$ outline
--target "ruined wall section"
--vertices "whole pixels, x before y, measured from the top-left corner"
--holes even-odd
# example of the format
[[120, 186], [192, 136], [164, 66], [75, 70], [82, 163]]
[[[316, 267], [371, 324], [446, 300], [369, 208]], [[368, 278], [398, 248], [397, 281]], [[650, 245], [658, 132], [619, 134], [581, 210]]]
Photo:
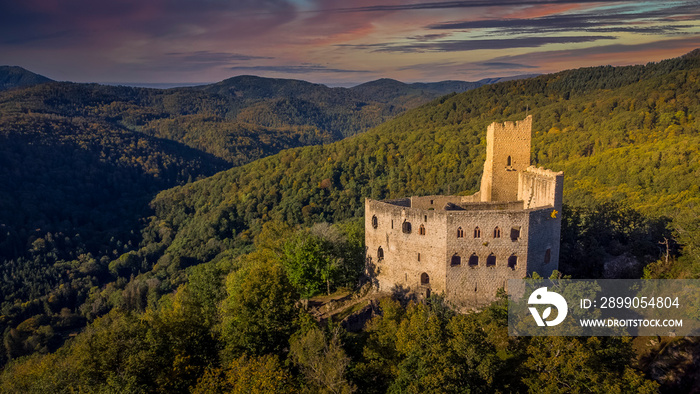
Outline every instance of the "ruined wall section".
[[487, 145], [487, 151], [482, 178], [480, 193], [482, 201], [512, 201], [517, 199], [518, 189], [518, 172], [526, 169], [530, 164], [532, 115], [521, 121], [516, 122], [494, 123], [488, 126], [486, 139]]
[[[522, 210], [510, 211], [470, 211], [462, 213], [447, 213], [447, 237], [445, 261], [447, 277], [446, 299], [459, 308], [471, 308], [483, 305], [493, 301], [499, 288], [506, 288], [508, 279], [520, 279], [526, 276], [527, 270], [528, 243], [532, 234], [528, 231], [529, 213]], [[458, 265], [454, 264], [453, 255], [459, 255], [462, 262]], [[464, 237], [457, 237], [460, 226], [464, 231]], [[517, 237], [511, 238], [511, 232], [517, 230]], [[475, 237], [475, 230], [478, 226], [478, 237]], [[476, 262], [472, 256], [477, 256]]]
[[551, 206], [561, 212], [561, 208], [563, 195], [563, 172], [556, 172], [542, 168], [537, 168], [530, 165], [525, 171], [519, 172], [518, 189], [517, 199], [523, 201], [523, 205], [525, 209]]
[[423, 209], [428, 210], [432, 209], [437, 210], [442, 210], [446, 204], [450, 203], [455, 204], [460, 204], [462, 201], [462, 196], [457, 196], [432, 195], [430, 196], [415, 196], [410, 198], [412, 208]]
[[[426, 296], [428, 288], [433, 294], [445, 292], [445, 269], [444, 264], [445, 238], [445, 218], [444, 211], [428, 210], [404, 207], [368, 199], [365, 203], [365, 240], [367, 251], [367, 262], [368, 270], [375, 270], [370, 276], [380, 291], [393, 291], [397, 285]], [[429, 283], [421, 284], [421, 274], [427, 274]], [[410, 223], [411, 229], [410, 233], [404, 232], [404, 222]], [[383, 259], [378, 259], [378, 250], [381, 246], [383, 253]], [[372, 221], [374, 216], [377, 220], [375, 229]], [[421, 234], [420, 228], [422, 224], [426, 234]]]

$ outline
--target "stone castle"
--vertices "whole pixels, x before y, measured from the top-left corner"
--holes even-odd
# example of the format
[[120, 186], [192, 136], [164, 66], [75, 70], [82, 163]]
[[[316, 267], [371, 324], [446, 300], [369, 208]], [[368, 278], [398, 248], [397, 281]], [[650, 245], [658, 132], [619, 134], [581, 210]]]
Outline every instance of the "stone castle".
[[560, 239], [563, 183], [563, 173], [530, 166], [532, 115], [521, 121], [490, 124], [487, 130], [487, 151], [480, 191], [470, 196], [423, 196], [381, 201], [365, 199], [365, 237], [368, 271], [379, 291], [391, 291], [402, 289], [426, 298], [432, 294], [441, 294], [457, 308], [463, 309], [481, 306], [494, 300], [499, 288], [507, 289], [507, 279], [523, 279], [535, 272], [544, 277], [549, 277], [558, 266]]

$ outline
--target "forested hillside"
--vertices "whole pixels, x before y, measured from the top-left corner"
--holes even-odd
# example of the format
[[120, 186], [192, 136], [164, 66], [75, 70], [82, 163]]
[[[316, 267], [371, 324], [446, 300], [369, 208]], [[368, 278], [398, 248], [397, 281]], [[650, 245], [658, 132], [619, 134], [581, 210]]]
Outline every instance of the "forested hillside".
[[[264, 221], [275, 220], [292, 224], [342, 220], [362, 215], [364, 197], [383, 198], [453, 192], [470, 193], [477, 191], [485, 154], [483, 140], [487, 124], [493, 121], [524, 119], [528, 107], [534, 116], [533, 137], [533, 160], [535, 164], [565, 171], [565, 202], [571, 206], [592, 208], [601, 203], [615, 203], [653, 217], [666, 216], [677, 218], [673, 226], [694, 225], [684, 221], [696, 213], [698, 176], [697, 150], [700, 103], [697, 81], [700, 61], [698, 53], [647, 66], [583, 69], [530, 79], [486, 86], [464, 94], [448, 96], [433, 104], [410, 112], [361, 135], [329, 145], [288, 150], [272, 157], [221, 173], [196, 183], [162, 192], [152, 203], [157, 215], [145, 234], [168, 228], [174, 236], [165, 254], [205, 262], [226, 249], [211, 246], [220, 242], [247, 239], [258, 232]], [[695, 240], [678, 232], [679, 242], [693, 248]]]
[[0, 91], [6, 90], [8, 89], [25, 87], [45, 83], [53, 81], [52, 80], [41, 75], [30, 72], [20, 67], [14, 66], [0, 66]]
[[[54, 82], [18, 67], [2, 67], [0, 73], [0, 118], [0, 175], [4, 186], [0, 189], [0, 270], [2, 274], [0, 329], [6, 334], [32, 316], [43, 316], [37, 326], [15, 334], [17, 345], [6, 342], [0, 360], [54, 348], [69, 331], [85, 323], [78, 311], [91, 292], [125, 275], [150, 270], [150, 265], [133, 266], [135, 260], [120, 257], [139, 248], [140, 231], [149, 215], [148, 202], [160, 191], [293, 147], [328, 143], [366, 129], [402, 111], [437, 96], [443, 89], [462, 88], [453, 83], [433, 87], [426, 93], [393, 80], [393, 96], [373, 100], [372, 94], [298, 81], [239, 76], [214, 85], [165, 90]], [[48, 327], [57, 329], [49, 333], [41, 331]], [[61, 310], [69, 315], [59, 317]], [[114, 268], [129, 265], [130, 269]], [[74, 323], [59, 323], [67, 319]]]
[[[602, 277], [607, 262], [623, 257], [639, 263], [623, 277], [700, 277], [699, 145], [700, 141], [700, 51], [687, 56], [644, 66], [588, 68], [484, 86], [465, 93], [449, 95], [406, 113], [371, 130], [331, 144], [295, 148], [159, 193], [151, 202], [152, 213], [133, 242], [98, 264], [88, 255], [58, 265], [69, 274], [65, 285], [27, 302], [3, 309], [6, 358], [55, 349], [65, 334], [88, 322], [88, 328], [53, 354], [11, 361], [0, 378], [2, 390], [32, 392], [69, 388], [76, 391], [208, 392], [266, 390], [273, 392], [465, 392], [565, 392], [584, 387], [591, 392], [686, 392], [699, 383], [692, 373], [700, 345], [692, 339], [558, 338], [508, 338], [505, 307], [502, 301], [479, 313], [455, 316], [437, 296], [425, 304], [403, 304], [387, 299], [374, 307], [381, 311], [361, 333], [346, 333], [334, 320], [321, 327], [301, 308], [300, 298], [356, 286], [363, 266], [363, 199], [446, 193], [470, 194], [478, 189], [485, 153], [484, 136], [488, 123], [533, 116], [533, 161], [538, 165], [566, 172], [560, 270], [575, 277]], [[205, 119], [209, 128], [230, 115], [219, 113]], [[670, 239], [668, 264], [658, 242]], [[166, 116], [157, 119], [177, 130], [177, 121]], [[194, 124], [202, 113], [185, 113]], [[105, 112], [106, 101], [95, 110]]]

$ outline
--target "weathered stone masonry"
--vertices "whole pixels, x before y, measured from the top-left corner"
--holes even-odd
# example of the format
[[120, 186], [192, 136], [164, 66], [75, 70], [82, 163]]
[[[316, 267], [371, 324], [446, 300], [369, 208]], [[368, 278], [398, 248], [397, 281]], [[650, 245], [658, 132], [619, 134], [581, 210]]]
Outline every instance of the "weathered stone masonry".
[[365, 237], [368, 269], [380, 291], [390, 291], [400, 288], [426, 296], [437, 293], [442, 294], [459, 309], [480, 306], [493, 300], [498, 289], [507, 287], [507, 279], [517, 279], [529, 276], [534, 272], [547, 278], [558, 267], [563, 181], [563, 173], [530, 166], [530, 140], [532, 119], [531, 115], [522, 121], [490, 125], [487, 131], [487, 153], [480, 191], [470, 196], [425, 196], [382, 201], [367, 199], [365, 203]]

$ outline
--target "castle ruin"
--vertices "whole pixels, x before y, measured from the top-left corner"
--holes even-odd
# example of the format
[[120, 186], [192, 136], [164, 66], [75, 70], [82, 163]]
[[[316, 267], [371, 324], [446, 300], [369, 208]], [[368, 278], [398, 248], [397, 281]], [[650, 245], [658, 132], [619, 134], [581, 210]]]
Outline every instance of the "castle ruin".
[[530, 166], [530, 158], [532, 115], [517, 122], [493, 123], [487, 129], [487, 151], [480, 191], [470, 196], [423, 196], [381, 201], [365, 199], [365, 239], [368, 269], [380, 291], [393, 291], [400, 288], [427, 298], [432, 294], [441, 294], [456, 307], [462, 309], [482, 306], [494, 300], [499, 288], [507, 289], [507, 279], [521, 279], [535, 273], [547, 278], [558, 268], [563, 184], [563, 173]]

